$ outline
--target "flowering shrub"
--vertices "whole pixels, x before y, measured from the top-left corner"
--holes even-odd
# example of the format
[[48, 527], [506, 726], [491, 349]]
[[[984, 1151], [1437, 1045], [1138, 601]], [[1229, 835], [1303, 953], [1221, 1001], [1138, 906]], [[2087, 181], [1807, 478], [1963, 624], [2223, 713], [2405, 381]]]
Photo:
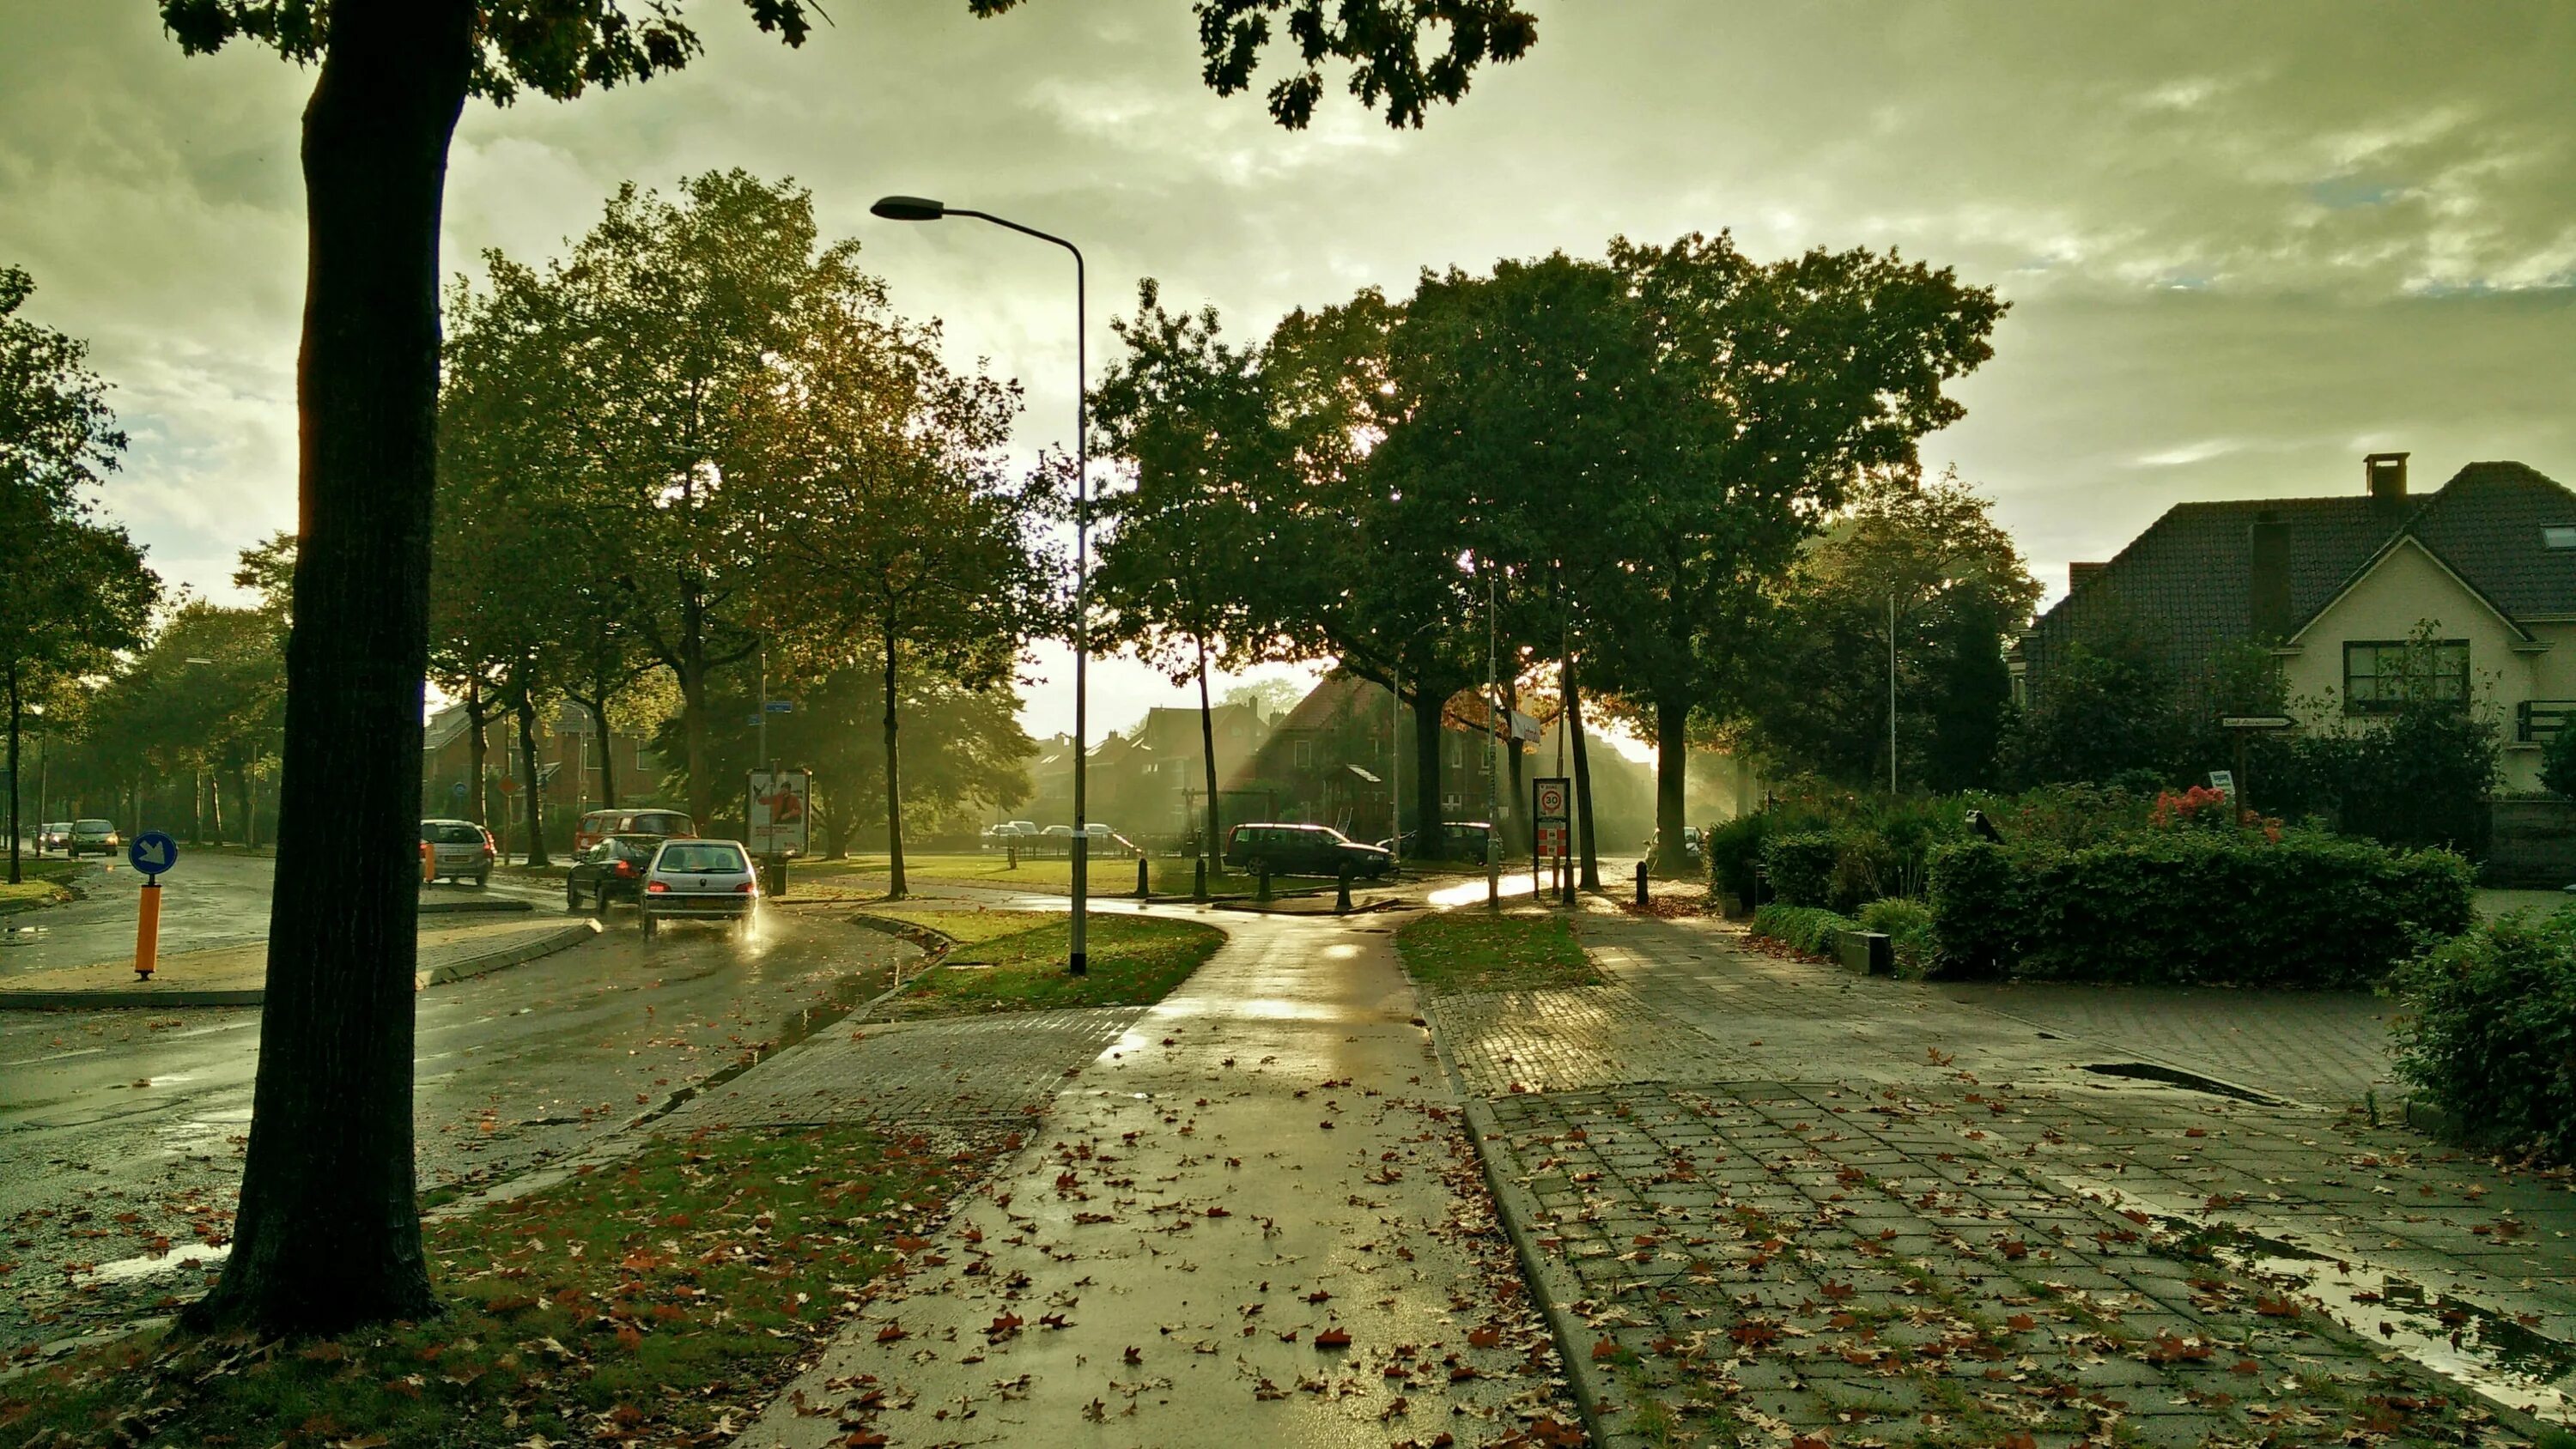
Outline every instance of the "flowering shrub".
[[2162, 830], [2241, 830], [2262, 836], [2268, 843], [2279, 843], [2282, 838], [2282, 822], [2276, 818], [2264, 817], [2249, 809], [2237, 809], [2226, 793], [2210, 787], [2194, 786], [2178, 793], [2169, 789], [2160, 791], [2149, 811], [2148, 820], [2151, 827]]

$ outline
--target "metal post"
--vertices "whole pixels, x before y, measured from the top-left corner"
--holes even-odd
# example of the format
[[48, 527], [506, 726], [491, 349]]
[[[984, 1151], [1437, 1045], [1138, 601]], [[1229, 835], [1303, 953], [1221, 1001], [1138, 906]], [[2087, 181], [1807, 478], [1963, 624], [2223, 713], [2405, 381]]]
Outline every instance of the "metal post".
[[1897, 649], [1895, 595], [1892, 591], [1888, 597], [1888, 693], [1889, 711], [1888, 728], [1890, 787], [1891, 797], [1897, 793]]
[[1496, 583], [1489, 563], [1486, 567], [1488, 586], [1488, 671], [1486, 694], [1488, 710], [1487, 747], [1487, 830], [1485, 857], [1489, 910], [1500, 910], [1500, 864], [1497, 835], [1498, 819], [1496, 783], [1497, 771], [1497, 726], [1500, 718], [1494, 713], [1500, 706], [1497, 669]]
[[1391, 876], [1400, 875], [1403, 853], [1401, 822], [1401, 763], [1403, 751], [1402, 725], [1403, 709], [1400, 696], [1400, 674], [1390, 669], [1390, 700], [1391, 706], [1389, 771], [1391, 844], [1389, 872]]

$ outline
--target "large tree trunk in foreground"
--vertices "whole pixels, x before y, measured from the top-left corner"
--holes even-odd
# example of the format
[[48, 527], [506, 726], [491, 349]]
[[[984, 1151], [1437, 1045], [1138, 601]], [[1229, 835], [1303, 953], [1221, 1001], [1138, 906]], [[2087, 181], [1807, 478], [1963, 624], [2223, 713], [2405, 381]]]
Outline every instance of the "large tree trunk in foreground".
[[216, 1288], [186, 1313], [190, 1327], [242, 1324], [264, 1332], [330, 1332], [368, 1322], [421, 1317], [435, 1307], [421, 1247], [413, 1155], [415, 911], [439, 339], [437, 254], [446, 153], [468, 83], [474, 8], [470, 0], [415, 0], [408, 4], [333, 7], [329, 48], [304, 119], [302, 156], [308, 197], [308, 288], [298, 372], [300, 517], [282, 771], [281, 810], [254, 1109], [231, 1254]]
[[1580, 888], [1597, 891], [1600, 887], [1591, 777], [1580, 706], [1580, 691], [1573, 654], [1568, 652], [1561, 661], [1561, 676], [1565, 694], [1566, 726], [1571, 732], [1576, 804], [1579, 830]]
[[883, 681], [884, 702], [882, 719], [889, 858], [889, 897], [902, 898], [907, 891], [901, 824], [897, 707], [897, 645], [890, 628], [884, 639]]
[[1687, 732], [1688, 707], [1659, 699], [1656, 706], [1656, 873], [1669, 877], [1689, 874], [1682, 838], [1688, 757]]
[[1441, 775], [1442, 711], [1447, 695], [1427, 692], [1416, 693], [1413, 710], [1415, 729], [1415, 825], [1420, 843], [1418, 853], [1426, 858], [1446, 859], [1442, 826]]

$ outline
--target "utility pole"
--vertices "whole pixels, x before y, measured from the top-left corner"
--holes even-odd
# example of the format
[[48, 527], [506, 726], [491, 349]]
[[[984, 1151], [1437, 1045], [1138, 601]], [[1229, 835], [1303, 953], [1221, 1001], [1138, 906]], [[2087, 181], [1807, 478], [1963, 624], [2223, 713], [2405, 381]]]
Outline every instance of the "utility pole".
[[1391, 844], [1390, 849], [1390, 874], [1400, 873], [1403, 854], [1401, 822], [1401, 762], [1403, 750], [1402, 729], [1403, 708], [1400, 695], [1400, 674], [1390, 669], [1390, 754], [1389, 759]]
[[1897, 792], [1897, 652], [1895, 595], [1892, 591], [1888, 597], [1888, 705], [1889, 709], [1888, 728], [1890, 795], [1894, 796]]

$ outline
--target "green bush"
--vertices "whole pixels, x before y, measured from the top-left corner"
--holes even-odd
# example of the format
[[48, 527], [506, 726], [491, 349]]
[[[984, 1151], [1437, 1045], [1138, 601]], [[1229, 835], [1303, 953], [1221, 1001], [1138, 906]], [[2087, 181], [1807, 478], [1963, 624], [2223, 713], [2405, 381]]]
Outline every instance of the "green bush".
[[1837, 948], [1836, 937], [1842, 932], [1861, 929], [1856, 921], [1831, 911], [1816, 908], [1773, 904], [1761, 907], [1756, 913], [1751, 928], [1753, 934], [1775, 940], [1810, 955], [1832, 956]]
[[2471, 919], [2472, 872], [2464, 859], [2445, 851], [2402, 852], [2367, 843], [2295, 831], [2277, 843], [2239, 834], [2166, 831], [2075, 849], [1968, 841], [1935, 852], [1929, 898], [1943, 968], [1969, 973], [2146, 984], [2218, 983], [2298, 987], [2364, 987], [2376, 984], [2397, 964], [2467, 928]]
[[1861, 929], [1889, 936], [1897, 976], [1920, 980], [1934, 973], [1937, 960], [1931, 908], [1921, 901], [1892, 896], [1870, 902], [1861, 909], [1857, 918]]
[[2399, 1027], [2399, 1070], [2483, 1146], [2530, 1151], [2561, 1164], [2576, 1163], [2576, 909], [2542, 917], [2518, 916], [2490, 924], [2458, 938], [2400, 971], [2395, 984], [2416, 1013]]
[[1762, 861], [1768, 873], [1770, 900], [1787, 906], [1827, 907], [1830, 902], [1837, 849], [1836, 833], [1823, 829], [1770, 835], [1762, 845]]
[[1744, 814], [1715, 827], [1707, 835], [1705, 848], [1709, 865], [1711, 891], [1729, 895], [1749, 907], [1755, 903], [1758, 891], [1757, 868], [1761, 863], [1767, 824], [1771, 817], [1766, 811]]

